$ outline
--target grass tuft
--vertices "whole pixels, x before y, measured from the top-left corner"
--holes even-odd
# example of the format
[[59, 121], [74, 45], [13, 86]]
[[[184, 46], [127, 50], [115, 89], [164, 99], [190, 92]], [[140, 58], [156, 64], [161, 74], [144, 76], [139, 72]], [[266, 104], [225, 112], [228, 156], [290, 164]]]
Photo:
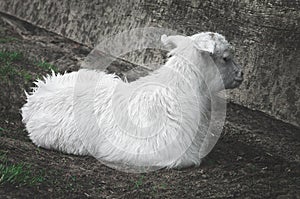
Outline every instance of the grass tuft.
[[11, 184], [16, 186], [35, 185], [35, 184], [43, 182], [45, 180], [43, 176], [44, 175], [40, 175], [36, 176], [32, 173], [30, 166], [30, 165], [23, 163], [14, 164], [10, 164], [8, 163], [6, 153], [2, 153], [4, 154], [0, 154], [0, 185], [5, 184]]
[[[24, 81], [24, 83], [28, 83], [42, 75], [34, 73], [30, 72], [29, 68], [25, 67], [22, 67], [23, 64], [26, 64], [26, 60], [28, 63], [28, 61], [22, 53], [18, 52], [0, 51], [0, 80], [2, 80], [6, 82], [10, 82], [15, 81], [15, 79], [21, 77]], [[41, 69], [46, 72], [54, 71], [56, 73], [58, 72], [58, 68], [55, 66], [47, 62], [43, 61], [30, 61], [30, 66], [32, 62], [32, 68], [36, 68], [37, 67]]]
[[12, 67], [10, 63], [5, 63], [7, 64], [2, 65], [2, 67], [0, 67], [0, 76], [4, 77], [13, 76], [18, 74], [18, 72], [13, 66]]
[[7, 37], [3, 38], [0, 38], [0, 42], [1, 44], [13, 42], [19, 40], [17, 38], [13, 37]]
[[44, 69], [51, 70], [55, 71], [53, 72], [58, 72], [58, 68], [56, 66], [44, 61], [39, 61], [35, 63], [37, 64], [36, 65]]
[[139, 179], [134, 182], [134, 187], [135, 189], [139, 189], [140, 187], [141, 185], [142, 187], [144, 177], [142, 174]]
[[18, 61], [22, 60], [24, 57], [22, 53], [18, 52], [14, 52], [0, 51], [0, 61], [3, 62], [7, 63], [11, 62]]

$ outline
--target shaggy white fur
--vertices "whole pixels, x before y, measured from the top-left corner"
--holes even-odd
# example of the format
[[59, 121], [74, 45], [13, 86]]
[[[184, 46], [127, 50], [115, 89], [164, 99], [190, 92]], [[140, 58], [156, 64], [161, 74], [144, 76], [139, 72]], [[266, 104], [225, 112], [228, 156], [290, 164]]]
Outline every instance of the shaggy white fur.
[[210, 92], [216, 92], [222, 89], [223, 81], [216, 74], [214, 63], [218, 65], [229, 65], [228, 69], [223, 69], [224, 66], [218, 66], [223, 79], [228, 79], [224, 87], [233, 88], [241, 83], [241, 70], [233, 63], [229, 63], [223, 58], [231, 56], [230, 46], [223, 36], [216, 33], [205, 32], [197, 34], [190, 37], [180, 36], [162, 36], [162, 42], [171, 48], [170, 57], [166, 64], [152, 74], [130, 83], [123, 82], [119, 77], [99, 71], [82, 69], [68, 74], [54, 74], [36, 82], [36, 86], [30, 95], [27, 95], [27, 102], [22, 109], [23, 121], [31, 139], [36, 145], [46, 148], [59, 150], [68, 153], [84, 155], [92, 155], [104, 162], [115, 164], [142, 167], [186, 167], [200, 164], [201, 160], [199, 152], [208, 127], [209, 101]]

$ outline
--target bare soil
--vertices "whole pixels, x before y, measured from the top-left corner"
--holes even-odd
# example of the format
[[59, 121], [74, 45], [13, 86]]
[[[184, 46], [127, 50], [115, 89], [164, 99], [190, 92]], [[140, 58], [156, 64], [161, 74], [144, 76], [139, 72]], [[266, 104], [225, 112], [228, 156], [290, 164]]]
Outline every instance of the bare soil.
[[13, 62], [13, 67], [19, 70], [25, 70], [33, 76], [27, 81], [19, 75], [9, 77], [9, 81], [0, 80], [0, 128], [0, 152], [6, 154], [9, 162], [13, 164], [22, 162], [31, 165], [33, 175], [43, 175], [44, 180], [34, 185], [18, 185], [6, 183], [0, 184], [0, 198], [154, 198], [292, 198], [300, 198], [300, 129], [287, 123], [282, 122], [260, 112], [250, 110], [235, 104], [228, 103], [228, 107], [226, 123], [221, 137], [211, 153], [204, 160], [200, 167], [181, 170], [161, 170], [150, 173], [140, 174], [125, 173], [106, 167], [92, 157], [86, 157], [69, 155], [36, 147], [28, 138], [19, 111], [25, 101], [24, 89], [28, 91], [34, 79], [50, 72], [37, 66], [33, 60], [43, 60], [58, 66], [60, 72], [78, 70], [80, 61], [89, 53], [90, 48], [21, 21], [4, 15], [0, 15], [0, 38], [14, 37], [14, 40], [0, 43], [1, 51], [16, 51], [24, 53], [24, 59]]

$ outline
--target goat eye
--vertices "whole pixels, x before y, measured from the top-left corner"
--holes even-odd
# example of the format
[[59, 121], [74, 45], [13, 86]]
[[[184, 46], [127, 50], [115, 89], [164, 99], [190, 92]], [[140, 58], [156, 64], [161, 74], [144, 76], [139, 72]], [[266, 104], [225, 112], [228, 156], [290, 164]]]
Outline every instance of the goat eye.
[[226, 63], [229, 59], [228, 57], [223, 57], [223, 59]]

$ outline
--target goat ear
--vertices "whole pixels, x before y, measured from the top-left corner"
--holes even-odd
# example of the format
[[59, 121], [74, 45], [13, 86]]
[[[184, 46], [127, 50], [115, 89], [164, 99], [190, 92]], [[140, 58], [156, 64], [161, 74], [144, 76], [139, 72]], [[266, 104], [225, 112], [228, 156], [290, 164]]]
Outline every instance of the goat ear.
[[216, 46], [216, 42], [212, 40], [203, 40], [195, 42], [195, 47], [200, 50], [203, 51], [209, 52], [209, 53], [213, 54], [215, 51]]
[[184, 43], [186, 43], [186, 40], [190, 38], [180, 35], [168, 36], [164, 34], [164, 35], [161, 36], [161, 40], [164, 45], [171, 50], [177, 47], [178, 47]]

